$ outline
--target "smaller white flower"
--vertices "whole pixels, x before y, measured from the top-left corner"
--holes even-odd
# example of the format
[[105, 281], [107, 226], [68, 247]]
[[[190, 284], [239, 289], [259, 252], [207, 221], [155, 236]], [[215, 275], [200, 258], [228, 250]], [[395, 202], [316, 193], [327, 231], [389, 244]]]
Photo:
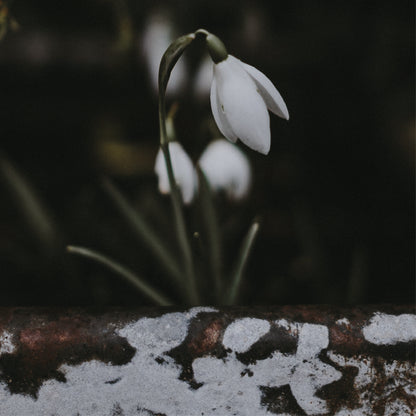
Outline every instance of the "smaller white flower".
[[[187, 204], [191, 203], [197, 189], [197, 175], [192, 161], [179, 142], [174, 141], [168, 143], [172, 166], [174, 173], [175, 179], [181, 192], [184, 203]], [[155, 173], [157, 174], [159, 181], [159, 189], [162, 194], [166, 194], [170, 193], [170, 185], [164, 157], [162, 149], [160, 148], [155, 161]]]
[[[158, 93], [158, 75], [160, 62], [164, 53], [171, 43], [175, 38], [174, 29], [168, 15], [160, 13], [153, 13], [147, 21], [144, 30], [141, 47], [148, 70], [150, 79], [155, 92]], [[178, 93], [184, 86], [187, 75], [186, 67], [182, 58], [176, 64], [172, 72], [166, 93], [169, 95]]]
[[229, 55], [214, 65], [214, 73], [211, 88], [211, 105], [214, 118], [222, 134], [231, 141], [235, 142], [239, 139], [250, 148], [264, 154], [268, 154], [270, 147], [270, 126], [268, 109], [284, 119], [289, 119], [289, 114], [285, 102], [270, 80], [262, 73], [255, 68], [242, 62], [233, 56]]
[[249, 190], [251, 183], [251, 167], [247, 156], [235, 145], [224, 139], [219, 139], [209, 144], [203, 153], [199, 161], [199, 164], [213, 190], [224, 190], [229, 198], [238, 200], [245, 197]]

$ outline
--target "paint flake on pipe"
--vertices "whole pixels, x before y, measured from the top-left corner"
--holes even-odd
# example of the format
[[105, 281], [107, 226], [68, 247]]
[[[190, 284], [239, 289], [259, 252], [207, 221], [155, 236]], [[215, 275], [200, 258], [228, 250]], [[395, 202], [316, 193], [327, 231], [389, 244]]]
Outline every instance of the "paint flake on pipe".
[[9, 331], [4, 331], [0, 336], [0, 354], [5, 353], [13, 353], [15, 349], [14, 345], [12, 342], [12, 335]]
[[343, 325], [347, 326], [350, 325], [350, 321], [346, 318], [341, 318], [343, 319], [338, 319], [335, 323], [340, 326]]
[[269, 331], [270, 325], [268, 321], [262, 319], [248, 318], [244, 318], [235, 321], [228, 326], [224, 334], [223, 341], [224, 346], [236, 352], [246, 352], [251, 346], [253, 344]]
[[391, 345], [400, 342], [407, 342], [416, 340], [416, 315], [409, 314], [393, 315], [378, 313], [376, 313], [372, 318], [369, 325], [363, 328], [363, 333], [366, 340], [374, 344], [381, 345]]

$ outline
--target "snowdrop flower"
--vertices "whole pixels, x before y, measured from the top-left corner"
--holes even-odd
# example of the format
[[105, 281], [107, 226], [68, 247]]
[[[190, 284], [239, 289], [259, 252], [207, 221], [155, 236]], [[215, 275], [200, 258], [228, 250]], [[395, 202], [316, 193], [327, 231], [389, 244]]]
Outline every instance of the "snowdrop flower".
[[[142, 41], [142, 50], [147, 65], [150, 78], [153, 87], [156, 93], [158, 92], [158, 79], [159, 65], [162, 57], [165, 51], [173, 40], [175, 39], [173, 27], [167, 15], [159, 13], [153, 13], [146, 23]], [[187, 75], [186, 67], [183, 60], [179, 60], [173, 69], [167, 90], [167, 95], [177, 93], [184, 86]]]
[[[184, 203], [187, 204], [191, 203], [197, 189], [197, 175], [193, 163], [179, 142], [174, 141], [168, 143], [175, 179], [181, 192]], [[155, 171], [159, 180], [159, 189], [161, 193], [166, 194], [170, 193], [170, 187], [168, 175], [162, 150], [160, 148], [156, 158], [155, 167]]]
[[284, 119], [289, 119], [288, 111], [285, 103], [280, 94], [269, 79], [257, 69], [228, 54], [223, 44], [216, 36], [210, 34], [206, 37], [208, 49], [214, 62], [214, 69], [210, 96], [213, 115], [218, 127], [224, 136], [234, 143], [239, 139], [250, 148], [264, 154], [268, 154], [270, 147], [270, 126], [268, 109]]
[[224, 190], [229, 198], [238, 200], [246, 196], [249, 190], [251, 183], [251, 168], [247, 156], [235, 145], [224, 139], [219, 139], [209, 144], [203, 153], [199, 161], [199, 164], [213, 190]]

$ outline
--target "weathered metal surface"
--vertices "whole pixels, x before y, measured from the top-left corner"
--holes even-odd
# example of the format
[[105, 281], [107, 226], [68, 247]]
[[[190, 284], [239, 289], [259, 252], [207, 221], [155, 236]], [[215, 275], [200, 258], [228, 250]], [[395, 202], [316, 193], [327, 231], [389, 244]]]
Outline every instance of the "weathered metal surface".
[[339, 416], [378, 415], [413, 415], [416, 407], [416, 373], [415, 368], [416, 316], [412, 307], [400, 306], [357, 307], [352, 309], [317, 306], [292, 306], [273, 308], [195, 308], [185, 311], [164, 309], [112, 310], [101, 312], [79, 309], [0, 308], [0, 415], [84, 416], [99, 415], [164, 415], [168, 416], [219, 415], [335, 415]]

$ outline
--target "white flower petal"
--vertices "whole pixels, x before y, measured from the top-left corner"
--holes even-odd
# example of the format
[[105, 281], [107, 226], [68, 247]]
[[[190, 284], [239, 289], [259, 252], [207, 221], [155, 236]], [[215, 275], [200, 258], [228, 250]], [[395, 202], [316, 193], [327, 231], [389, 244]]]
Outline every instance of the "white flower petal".
[[213, 115], [216, 123], [219, 129], [224, 136], [229, 140], [234, 143], [237, 141], [237, 137], [233, 131], [226, 118], [222, 110], [221, 109], [221, 105], [218, 100], [217, 85], [215, 77], [212, 80], [210, 95], [211, 106]]
[[276, 88], [273, 84], [262, 72], [251, 66], [240, 61], [245, 69], [252, 78], [256, 84], [269, 110], [281, 117], [288, 120], [289, 119], [289, 115], [287, 107], [282, 97]]
[[203, 153], [199, 161], [199, 164], [212, 188], [215, 190], [224, 190], [230, 199], [240, 199], [246, 196], [249, 190], [251, 183], [251, 169], [249, 161], [246, 155], [235, 145], [223, 139], [219, 139], [209, 144]]
[[170, 190], [169, 182], [164, 158], [163, 153], [161, 148], [160, 147], [156, 157], [154, 170], [158, 177], [158, 181], [159, 191], [163, 194], [167, 194], [171, 191]]
[[[180, 143], [176, 142], [169, 142], [169, 148], [175, 179], [181, 191], [182, 197], [185, 204], [189, 204], [193, 200], [197, 187], [197, 176], [192, 161], [186, 153]], [[162, 150], [160, 148], [156, 158], [155, 167], [155, 171], [159, 179], [159, 191], [164, 194], [170, 193], [170, 186], [165, 161]]]
[[216, 65], [214, 71], [214, 79], [217, 84], [216, 89], [217, 93], [218, 105], [217, 112], [221, 112], [227, 121], [235, 135], [245, 144], [254, 150], [264, 154], [268, 153], [270, 149], [270, 134], [269, 117], [266, 105], [263, 99], [258, 92], [256, 85], [253, 80], [248, 74], [239, 60], [229, 55], [227, 59]]

